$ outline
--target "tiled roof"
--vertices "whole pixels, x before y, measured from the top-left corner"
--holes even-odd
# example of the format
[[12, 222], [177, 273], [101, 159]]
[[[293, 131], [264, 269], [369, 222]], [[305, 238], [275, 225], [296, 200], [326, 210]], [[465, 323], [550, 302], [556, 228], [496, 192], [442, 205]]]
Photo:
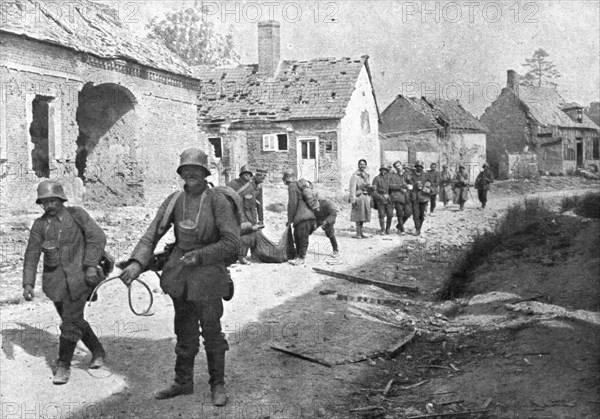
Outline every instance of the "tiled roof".
[[0, 30], [21, 36], [57, 45], [109, 59], [116, 58], [128, 60], [148, 67], [182, 75], [190, 76], [191, 73], [185, 63], [159, 42], [149, 39], [135, 37], [116, 16], [117, 12], [106, 5], [88, 0], [71, 0], [67, 2], [52, 2], [47, 4], [38, 0], [2, 1], [2, 23]]
[[400, 95], [386, 109], [382, 114], [382, 123], [380, 128], [384, 133], [405, 132], [413, 132], [440, 129], [447, 125], [452, 129], [463, 130], [469, 130], [481, 132], [487, 131], [486, 127], [482, 124], [472, 115], [462, 107], [458, 100], [450, 100], [407, 97]]
[[526, 107], [530, 115], [539, 123], [546, 126], [554, 126], [570, 128], [587, 128], [600, 130], [600, 128], [583, 112], [582, 122], [578, 122], [572, 119], [568, 114], [564, 112], [565, 106], [573, 108], [569, 103], [565, 101], [555, 89], [546, 87], [534, 88], [519, 86], [519, 99]]
[[441, 117], [449, 124], [451, 129], [464, 130], [468, 130], [486, 132], [487, 128], [476, 118], [472, 114], [465, 110], [458, 100], [428, 99], [422, 98], [432, 105], [432, 106], [437, 115]]
[[233, 68], [223, 68], [213, 69], [202, 67], [193, 68], [194, 77], [201, 80], [199, 115], [205, 123], [259, 119], [285, 120], [302, 119], [338, 119], [343, 117], [361, 71], [364, 65], [368, 69], [368, 56], [363, 56], [357, 59], [347, 58], [322, 58], [305, 61], [281, 61], [273, 79], [262, 79], [257, 73], [258, 65], [245, 65]]

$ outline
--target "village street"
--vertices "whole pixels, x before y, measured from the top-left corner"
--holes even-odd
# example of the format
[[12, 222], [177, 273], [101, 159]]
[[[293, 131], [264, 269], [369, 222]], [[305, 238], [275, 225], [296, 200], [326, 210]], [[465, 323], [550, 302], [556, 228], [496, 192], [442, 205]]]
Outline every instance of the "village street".
[[[380, 407], [370, 402], [363, 411], [357, 404], [364, 404], [365, 393], [383, 391], [391, 370], [401, 371], [393, 376], [406, 387], [438, 394], [457, 392], [452, 383], [465, 387], [476, 386], [466, 404], [493, 408], [498, 418], [532, 411], [510, 405], [519, 397], [500, 391], [507, 367], [498, 362], [508, 359], [506, 353], [489, 355], [484, 359], [500, 361], [469, 370], [460, 365], [461, 358], [432, 372], [439, 377], [413, 378], [414, 360], [429, 353], [430, 345], [443, 346], [445, 352], [459, 352], [457, 335], [469, 340], [473, 329], [494, 331], [542, 319], [530, 308], [527, 315], [511, 314], [496, 316], [474, 312], [454, 322], [448, 319], [452, 311], [467, 304], [463, 301], [433, 302], [434, 294], [448, 274], [449, 266], [475, 235], [496, 225], [508, 206], [526, 197], [539, 196], [556, 203], [560, 197], [598, 188], [598, 183], [581, 179], [556, 178], [529, 185], [512, 181], [500, 182], [485, 211], [479, 211], [471, 200], [463, 213], [454, 205], [426, 219], [423, 236], [377, 236], [359, 241], [351, 238], [348, 207], [343, 206], [336, 225], [341, 249], [341, 264], [330, 264], [328, 241], [321, 230], [313, 235], [306, 267], [258, 263], [230, 268], [237, 290], [232, 302], [227, 303], [222, 325], [230, 343], [225, 374], [230, 398], [227, 407], [219, 409], [211, 405], [203, 350], [196, 359], [195, 394], [165, 401], [154, 400], [152, 392], [172, 380], [174, 360], [173, 308], [169, 298], [160, 291], [157, 277], [148, 272], [141, 277], [153, 288], [154, 303], [150, 317], [137, 317], [128, 309], [126, 288], [117, 279], [100, 289], [99, 300], [86, 309], [87, 317], [109, 353], [104, 369], [88, 370], [89, 354], [79, 343], [68, 385], [54, 387], [51, 382], [58, 336], [58, 315], [37, 284], [35, 301], [25, 303], [21, 297], [18, 245], [27, 237], [24, 227], [38, 214], [21, 212], [2, 216], [3, 248], [10, 242], [12, 251], [3, 252], [1, 317], [2, 325], [1, 382], [2, 418], [131, 417], [147, 418], [190, 417], [264, 418], [331, 417], [383, 417]], [[592, 399], [597, 383], [597, 361], [586, 345], [575, 371], [574, 389], [565, 374], [565, 385], [548, 396], [547, 405], [538, 396], [526, 409], [535, 408], [553, 417], [594, 417], [600, 406]], [[118, 259], [124, 258], [151, 219], [153, 209], [140, 207], [97, 208], [91, 211], [105, 230]], [[318, 274], [311, 268], [320, 268], [418, 288], [415, 293], [392, 293], [370, 285], [362, 285]], [[577, 342], [597, 342], [599, 314], [581, 310], [582, 324], [557, 326], [558, 330], [577, 329]], [[285, 225], [284, 213], [266, 212], [267, 236], [277, 241]], [[394, 358], [387, 359], [381, 353], [400, 338], [411, 339], [416, 331], [415, 343]], [[271, 349], [283, 345], [293, 352], [307, 346], [309, 358], [332, 360], [330, 367]], [[272, 187], [265, 190], [266, 203], [285, 203], [285, 189]], [[431, 411], [423, 401], [421, 410], [403, 408], [385, 417], [406, 417]], [[148, 301], [141, 286], [134, 289], [134, 305], [140, 310]], [[535, 393], [536, 373], [521, 379], [521, 385]], [[531, 292], [513, 284], [516, 299], [531, 297]], [[496, 349], [495, 338], [485, 334], [480, 341]], [[386, 300], [402, 302], [392, 310], [377, 302]], [[334, 352], [361, 362], [336, 362]], [[539, 356], [559, 349], [546, 346]], [[373, 229], [377, 223], [375, 212], [369, 225]], [[586, 225], [598, 231], [598, 220]], [[572, 394], [579, 394], [576, 411]], [[486, 296], [490, 302], [506, 298]], [[408, 231], [412, 232], [412, 221], [407, 222]], [[575, 345], [565, 349], [577, 353]]]

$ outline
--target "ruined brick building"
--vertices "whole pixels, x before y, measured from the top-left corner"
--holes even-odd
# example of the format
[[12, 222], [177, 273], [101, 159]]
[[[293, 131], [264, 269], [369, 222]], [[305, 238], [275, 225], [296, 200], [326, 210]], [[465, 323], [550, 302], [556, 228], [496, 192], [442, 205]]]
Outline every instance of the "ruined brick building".
[[65, 182], [70, 197], [80, 197], [83, 183], [87, 197], [131, 204], [138, 203], [164, 196], [178, 182], [175, 170], [181, 150], [193, 145], [208, 149], [206, 137], [199, 134], [197, 124], [198, 84], [184, 64], [164, 47], [154, 41], [137, 39], [123, 26], [113, 10], [104, 5], [86, 0], [76, 0], [64, 3], [69, 9], [46, 8], [43, 2], [22, 0], [5, 4], [0, 36], [0, 70], [2, 74], [2, 99], [0, 103], [0, 158], [3, 196], [10, 196], [12, 204], [32, 204], [37, 183], [43, 178], [56, 178]]
[[394, 101], [382, 112], [380, 130], [382, 134], [382, 159], [387, 166], [398, 160], [412, 163], [416, 160], [424, 161], [426, 169], [432, 163], [438, 163], [438, 168], [448, 163], [450, 170], [456, 170], [459, 163], [465, 165], [473, 179], [480, 170], [486, 158], [486, 128], [456, 100], [417, 98], [398, 95]]
[[583, 111], [583, 107], [575, 103], [569, 103], [563, 99], [555, 89], [547, 87], [535, 88], [520, 86], [518, 74], [512, 70], [507, 71], [507, 86], [503, 88], [499, 96], [485, 111], [480, 120], [489, 128], [487, 149], [488, 159], [492, 167], [500, 177], [520, 177], [525, 172], [549, 172], [564, 173], [580, 168], [591, 168], [597, 170], [600, 165], [600, 129]]
[[203, 82], [199, 98], [199, 123], [202, 130], [208, 133], [215, 154], [220, 160], [220, 175], [226, 180], [237, 176], [240, 166], [248, 163], [255, 167], [261, 166], [269, 170], [271, 180], [280, 181], [282, 167], [296, 168], [299, 175], [312, 181], [346, 185], [360, 158], [365, 158], [371, 167], [379, 167], [380, 149], [378, 129], [379, 114], [371, 79], [367, 56], [356, 58], [319, 58], [306, 61], [280, 60], [280, 24], [275, 21], [263, 21], [258, 23], [258, 64], [239, 66], [235, 68], [195, 68], [195, 76]]

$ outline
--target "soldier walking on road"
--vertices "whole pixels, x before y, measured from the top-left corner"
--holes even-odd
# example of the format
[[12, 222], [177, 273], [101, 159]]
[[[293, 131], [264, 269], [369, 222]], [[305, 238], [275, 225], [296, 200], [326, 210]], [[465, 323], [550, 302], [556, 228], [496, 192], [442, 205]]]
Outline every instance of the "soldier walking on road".
[[487, 194], [490, 189], [490, 184], [493, 183], [494, 179], [492, 171], [489, 169], [489, 165], [485, 162], [483, 165], [483, 170], [479, 173], [477, 177], [474, 185], [478, 192], [478, 198], [481, 203], [481, 209], [485, 209], [487, 201]]
[[466, 170], [465, 166], [461, 164], [458, 171], [455, 175], [453, 180], [454, 188], [454, 192], [456, 201], [459, 205], [461, 211], [464, 210], [464, 206], [468, 198], [469, 188], [469, 174]]
[[396, 212], [398, 222], [396, 228], [399, 234], [404, 234], [404, 225], [406, 221], [412, 213], [411, 203], [408, 194], [408, 184], [400, 161], [396, 161], [393, 165], [395, 172], [388, 175], [388, 182], [389, 186], [390, 200]]
[[170, 386], [155, 393], [157, 400], [193, 393], [194, 381], [194, 362], [199, 349], [199, 337], [203, 337], [209, 375], [212, 403], [217, 406], [225, 405], [228, 399], [225, 390], [225, 352], [230, 348], [221, 328], [220, 320], [223, 314], [223, 297], [230, 297], [230, 277], [227, 267], [237, 259], [240, 242], [240, 227], [232, 205], [224, 195], [209, 189], [206, 177], [210, 175], [207, 155], [201, 150], [193, 148], [183, 151], [177, 171], [185, 183], [183, 192], [173, 193], [163, 202], [150, 226], [133, 251], [128, 265], [121, 274], [122, 281], [129, 285], [148, 265], [158, 242], [171, 225], [175, 226], [176, 243], [163, 269], [160, 283], [161, 287], [172, 299], [175, 312], [174, 325], [177, 342], [175, 348], [176, 357], [174, 382]]
[[382, 166], [379, 171], [379, 175], [374, 178], [373, 183], [374, 192], [372, 195], [373, 201], [378, 213], [380, 228], [380, 235], [386, 234], [389, 235], [391, 226], [393, 219], [393, 214], [394, 208], [390, 200], [389, 181], [389, 170], [386, 166]]
[[429, 209], [431, 214], [433, 214], [436, 207], [437, 196], [439, 192], [439, 188], [441, 180], [440, 174], [437, 170], [437, 163], [432, 163], [428, 172], [429, 180], [431, 184], [430, 203]]
[[315, 215], [305, 202], [295, 174], [293, 170], [288, 169], [284, 171], [282, 180], [288, 187], [287, 226], [293, 226], [293, 235], [297, 252], [297, 258], [288, 262], [293, 265], [304, 265], [309, 243], [309, 237], [317, 228]]
[[445, 208], [450, 200], [452, 195], [452, 178], [448, 171], [448, 165], [444, 164], [441, 171], [439, 181], [440, 185], [439, 190], [439, 197]]
[[53, 302], [61, 319], [58, 358], [53, 380], [53, 384], [66, 384], [70, 377], [70, 367], [76, 345], [80, 339], [92, 353], [91, 369], [100, 368], [103, 364], [106, 352], [89, 324], [84, 318], [84, 306], [94, 287], [100, 282], [102, 274], [98, 268], [106, 243], [106, 236], [100, 227], [84, 209], [79, 207], [64, 207], [67, 198], [61, 184], [55, 181], [45, 180], [38, 185], [36, 203], [42, 206], [44, 213], [40, 218], [36, 219], [31, 229], [24, 259], [23, 276], [24, 298], [28, 301], [33, 300], [38, 262], [42, 253], [44, 254], [42, 281], [42, 288], [47, 297]]
[[413, 218], [415, 226], [415, 235], [419, 236], [421, 234], [421, 230], [425, 217], [427, 206], [430, 200], [431, 184], [427, 173], [423, 171], [423, 163], [417, 160], [414, 165], [414, 170], [410, 176], [409, 183], [412, 188], [410, 192], [413, 214]]

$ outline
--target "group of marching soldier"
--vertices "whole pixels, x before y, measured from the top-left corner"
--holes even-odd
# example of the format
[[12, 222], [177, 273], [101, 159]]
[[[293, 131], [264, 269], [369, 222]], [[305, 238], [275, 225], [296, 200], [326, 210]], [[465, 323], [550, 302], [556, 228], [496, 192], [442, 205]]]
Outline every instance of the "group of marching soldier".
[[[247, 251], [256, 245], [257, 232], [264, 226], [262, 185], [268, 171], [242, 166], [239, 177], [228, 184], [229, 188], [212, 188], [207, 179], [211, 174], [206, 153], [198, 149], [187, 149], [181, 155], [177, 172], [184, 183], [183, 190], [171, 194], [163, 201], [150, 225], [127, 260], [120, 263], [121, 272], [118, 277], [128, 286], [153, 264], [157, 244], [172, 225], [176, 236], [161, 270], [161, 289], [173, 299], [176, 345], [175, 376], [172, 383], [154, 394], [158, 400], [194, 393], [194, 363], [200, 347], [200, 336], [204, 341], [212, 403], [217, 406], [226, 405], [225, 378], [225, 354], [229, 347], [221, 328], [220, 320], [223, 313], [223, 300], [229, 301], [234, 293], [228, 267], [236, 261], [247, 265]], [[77, 342], [81, 340], [91, 353], [90, 368], [102, 368], [106, 355], [105, 349], [84, 317], [85, 303], [94, 296], [93, 291], [111, 270], [104, 270], [106, 235], [84, 208], [64, 206], [67, 198], [60, 182], [47, 180], [39, 183], [36, 202], [45, 212], [33, 224], [25, 254], [23, 272], [23, 296], [28, 301], [34, 298], [38, 262], [43, 254], [42, 289], [55, 306], [61, 319], [58, 357], [53, 379], [55, 385], [69, 382], [71, 363]], [[445, 207], [449, 201], [448, 186], [454, 187], [455, 200], [463, 211], [468, 194], [469, 174], [461, 164], [455, 176], [450, 176], [445, 164], [439, 173], [434, 163], [426, 173], [420, 161], [410, 168], [398, 161], [391, 168], [382, 166], [371, 184], [366, 161], [362, 158], [350, 181], [351, 221], [356, 222], [356, 238], [367, 238], [362, 225], [370, 220], [371, 204], [377, 209], [382, 234], [390, 234], [394, 210], [398, 219], [397, 232], [404, 235], [404, 223], [413, 215], [416, 236], [420, 234], [427, 207], [433, 214], [438, 194]], [[304, 265], [310, 234], [321, 226], [331, 243], [333, 260], [340, 255], [334, 227], [337, 215], [336, 206], [326, 199], [318, 199], [309, 181], [298, 179], [293, 169], [284, 170], [282, 180], [288, 189], [287, 227], [292, 228], [297, 257], [289, 262], [294, 265]], [[489, 166], [485, 164], [475, 183], [483, 209], [486, 205], [488, 185], [494, 181]]]
[[[416, 161], [412, 168], [397, 161], [391, 167], [383, 166], [379, 169], [379, 174], [370, 183], [370, 176], [366, 171], [367, 161], [361, 158], [358, 163], [358, 169], [351, 177], [349, 190], [350, 194], [349, 201], [352, 205], [351, 220], [356, 223], [356, 238], [367, 238], [362, 225], [370, 220], [371, 207], [377, 210], [380, 230], [379, 234], [390, 235], [395, 211], [397, 219], [396, 229], [399, 235], [405, 235], [405, 224], [412, 214], [414, 222], [415, 235], [419, 236], [427, 211], [432, 215], [436, 207], [438, 196], [445, 208], [451, 200], [459, 205], [461, 212], [465, 207], [465, 203], [468, 199], [470, 183], [469, 174], [464, 165], [459, 164], [457, 172], [452, 176], [448, 170], [448, 165], [444, 164], [440, 173], [437, 169], [437, 163], [431, 163], [430, 170], [425, 171], [422, 161]], [[478, 175], [474, 183], [482, 209], [486, 208], [487, 194], [494, 179], [488, 164], [484, 162], [482, 170]]]

